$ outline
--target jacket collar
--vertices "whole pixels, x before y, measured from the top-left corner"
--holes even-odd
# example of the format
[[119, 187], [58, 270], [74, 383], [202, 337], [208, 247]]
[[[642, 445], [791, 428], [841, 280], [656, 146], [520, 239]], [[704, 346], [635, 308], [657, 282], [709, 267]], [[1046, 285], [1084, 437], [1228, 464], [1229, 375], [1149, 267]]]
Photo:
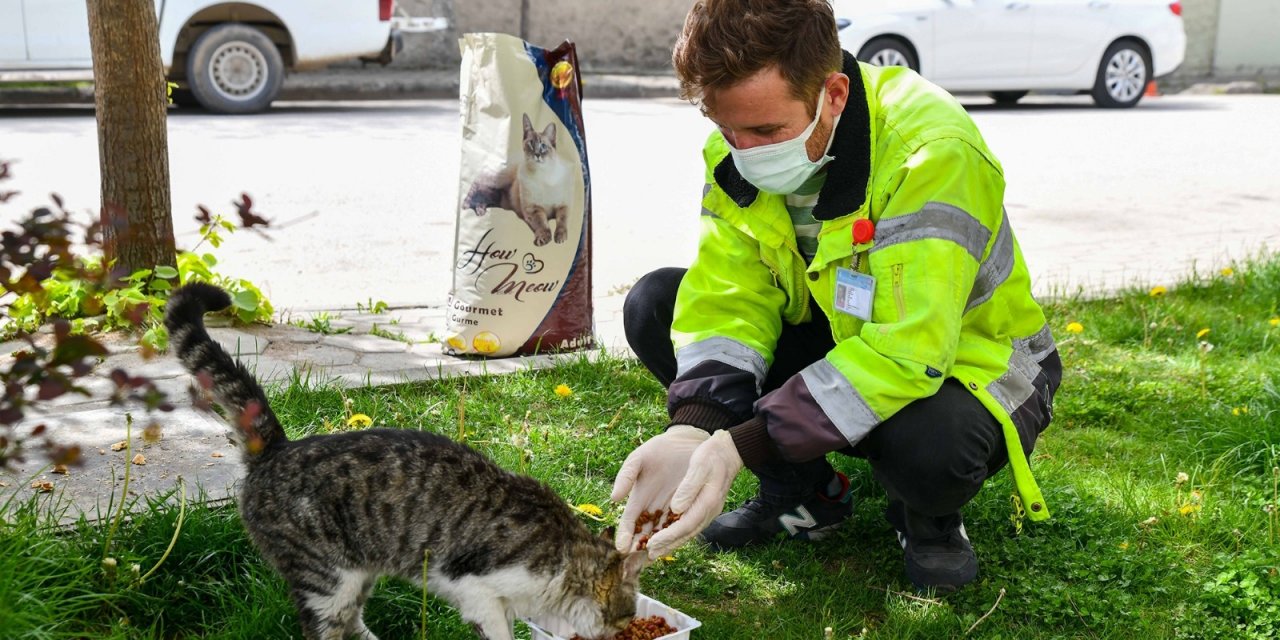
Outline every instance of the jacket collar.
[[[831, 220], [858, 210], [865, 203], [871, 168], [871, 149], [870, 118], [865, 85], [856, 60], [847, 50], [844, 54], [842, 72], [850, 78], [850, 94], [829, 152], [835, 159], [826, 165], [827, 176], [813, 211], [814, 217], [820, 221]], [[733, 162], [731, 154], [727, 154], [715, 168], [713, 174], [717, 184], [740, 207], [746, 208], [754, 202], [760, 190], [741, 176]]]

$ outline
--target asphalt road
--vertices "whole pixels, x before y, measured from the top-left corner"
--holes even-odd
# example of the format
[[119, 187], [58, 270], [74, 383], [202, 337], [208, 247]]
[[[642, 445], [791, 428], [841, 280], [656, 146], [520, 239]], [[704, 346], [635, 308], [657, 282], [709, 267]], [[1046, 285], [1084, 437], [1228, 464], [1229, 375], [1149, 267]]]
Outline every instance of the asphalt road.
[[[221, 271], [262, 285], [279, 310], [341, 309], [371, 300], [398, 306], [442, 306], [450, 288], [458, 185], [460, 126], [456, 100], [341, 103], [282, 103], [265, 115], [233, 117], [173, 111], [168, 134], [177, 244], [188, 249], [196, 242], [196, 204], [232, 215], [231, 200], [246, 191], [258, 202], [257, 210], [279, 226], [265, 239], [249, 232], [233, 235], [216, 253]], [[967, 105], [1007, 171], [1007, 208], [1040, 293], [1060, 293], [1081, 287], [1094, 292], [1132, 284], [1169, 284], [1195, 268], [1204, 273], [1267, 248], [1280, 249], [1280, 96], [1163, 96], [1126, 111], [1096, 110], [1085, 97], [1044, 97], [1013, 108], [997, 108], [978, 98]], [[695, 250], [702, 176], [700, 146], [710, 126], [693, 107], [673, 99], [586, 101], [585, 122], [593, 191], [594, 293], [604, 312], [616, 308], [626, 287], [652, 268], [688, 264]], [[95, 120], [89, 107], [0, 109], [0, 157], [16, 161], [7, 187], [23, 193], [0, 208], [0, 220], [10, 220], [59, 192], [70, 207], [90, 213], [98, 207], [98, 165]]]

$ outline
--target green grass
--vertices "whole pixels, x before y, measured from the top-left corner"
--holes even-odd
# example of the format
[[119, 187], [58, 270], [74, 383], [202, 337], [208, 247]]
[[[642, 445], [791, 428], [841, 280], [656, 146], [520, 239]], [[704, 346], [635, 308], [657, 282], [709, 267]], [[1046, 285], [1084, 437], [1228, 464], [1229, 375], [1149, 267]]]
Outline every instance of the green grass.
[[[826, 626], [835, 638], [953, 638], [1033, 638], [1268, 638], [1280, 635], [1280, 521], [1274, 511], [1280, 462], [1280, 331], [1268, 321], [1280, 315], [1280, 259], [1270, 257], [1235, 266], [1234, 274], [1189, 278], [1158, 298], [1136, 289], [1103, 300], [1063, 295], [1046, 305], [1066, 366], [1053, 424], [1034, 449], [1034, 468], [1054, 518], [1016, 530], [1010, 508], [1011, 483], [1006, 472], [994, 477], [966, 510], [966, 523], [982, 564], [978, 582], [946, 598], [913, 593], [902, 574], [900, 550], [881, 514], [886, 502], [863, 461], [834, 457], [855, 484], [855, 516], [837, 536], [817, 543], [790, 543], [717, 556], [691, 544], [647, 570], [641, 590], [702, 620], [694, 640], [822, 638]], [[286, 638], [300, 635], [282, 582], [260, 562], [231, 507], [192, 506], [171, 556], [145, 585], [130, 581], [128, 566], [137, 562], [144, 573], [161, 556], [172, 535], [178, 511], [154, 496], [138, 517], [120, 526], [109, 554], [119, 560], [113, 576], [101, 568], [106, 525], [82, 523], [69, 533], [53, 534], [29, 508], [0, 529], [0, 638]], [[663, 392], [636, 361], [583, 358], [552, 370], [359, 390], [313, 389], [298, 383], [272, 391], [274, 408], [295, 436], [344, 428], [348, 416], [363, 412], [379, 423], [461, 436], [505, 466], [546, 480], [571, 503], [595, 503], [615, 522], [621, 510], [607, 502], [611, 481], [626, 453], [665, 424]], [[367, 623], [384, 639], [420, 637], [421, 594], [411, 585], [391, 581], [381, 587], [367, 608]], [[430, 638], [469, 638], [471, 633], [448, 606], [431, 599], [426, 634]], [[754, 493], [754, 478], [743, 473], [729, 498], [735, 504]], [[554, 393], [560, 383], [573, 389], [567, 398]]]

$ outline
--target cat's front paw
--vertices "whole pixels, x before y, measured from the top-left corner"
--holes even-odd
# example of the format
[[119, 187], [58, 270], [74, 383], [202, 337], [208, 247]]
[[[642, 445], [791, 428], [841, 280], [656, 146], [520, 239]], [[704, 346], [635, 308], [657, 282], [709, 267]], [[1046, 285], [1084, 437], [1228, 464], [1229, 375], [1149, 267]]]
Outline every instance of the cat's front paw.
[[551, 231], [545, 229], [535, 232], [534, 246], [542, 246], [547, 244], [551, 239]]
[[555, 243], [562, 243], [566, 241], [567, 235], [567, 229], [563, 226], [558, 225], [555, 231], [554, 237]]
[[487, 210], [486, 206], [482, 205], [475, 205], [474, 208], [475, 214], [478, 216], [483, 216], [486, 214]]

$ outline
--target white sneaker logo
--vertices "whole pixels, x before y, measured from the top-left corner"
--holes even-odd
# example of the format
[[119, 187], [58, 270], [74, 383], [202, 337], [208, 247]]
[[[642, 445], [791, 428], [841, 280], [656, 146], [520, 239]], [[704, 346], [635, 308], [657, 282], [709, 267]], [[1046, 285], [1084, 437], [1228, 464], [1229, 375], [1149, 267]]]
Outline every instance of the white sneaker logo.
[[784, 514], [779, 516], [778, 520], [791, 536], [797, 535], [801, 529], [809, 529], [817, 526], [817, 521], [811, 514], [804, 505], [797, 507], [794, 514]]

